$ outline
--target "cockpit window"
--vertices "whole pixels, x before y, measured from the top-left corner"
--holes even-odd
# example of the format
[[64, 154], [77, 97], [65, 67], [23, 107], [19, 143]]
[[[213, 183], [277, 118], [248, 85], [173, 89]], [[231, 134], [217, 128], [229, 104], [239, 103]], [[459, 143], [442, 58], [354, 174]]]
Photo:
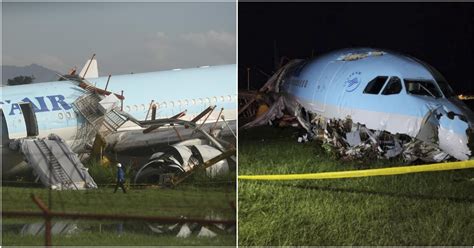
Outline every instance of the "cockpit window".
[[442, 97], [442, 95], [440, 91], [434, 82], [430, 80], [420, 80], [408, 79], [404, 79], [405, 83], [405, 86], [407, 93], [417, 95], [429, 96], [437, 98]]
[[384, 85], [388, 77], [386, 76], [377, 76], [377, 77], [371, 80], [367, 85], [363, 92], [363, 93], [368, 94], [378, 94]]
[[396, 77], [391, 77], [388, 82], [382, 93], [382, 95], [388, 95], [397, 94], [401, 92], [402, 88], [402, 86], [400, 78]]
[[437, 78], [436, 80], [441, 90], [446, 98], [449, 98], [455, 96], [455, 94], [454, 92], [445, 79], [444, 78], [439, 80]]
[[436, 69], [430, 65], [425, 63], [423, 63], [429, 70], [433, 76], [443, 94], [446, 98], [449, 98], [455, 96], [455, 93], [449, 85], [447, 81], [441, 73]]

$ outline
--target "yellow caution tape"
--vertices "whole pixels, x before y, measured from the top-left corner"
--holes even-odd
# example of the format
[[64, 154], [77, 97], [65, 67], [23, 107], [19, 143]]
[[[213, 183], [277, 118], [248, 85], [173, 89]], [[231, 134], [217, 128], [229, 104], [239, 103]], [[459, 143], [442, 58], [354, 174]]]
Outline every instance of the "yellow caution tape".
[[346, 171], [330, 172], [299, 174], [273, 175], [239, 175], [237, 179], [244, 180], [299, 180], [322, 179], [327, 179], [350, 178], [361, 177], [380, 176], [393, 175], [414, 173], [436, 171], [452, 170], [474, 168], [474, 160], [470, 160], [466, 161], [452, 162], [422, 165], [408, 166], [361, 170]]

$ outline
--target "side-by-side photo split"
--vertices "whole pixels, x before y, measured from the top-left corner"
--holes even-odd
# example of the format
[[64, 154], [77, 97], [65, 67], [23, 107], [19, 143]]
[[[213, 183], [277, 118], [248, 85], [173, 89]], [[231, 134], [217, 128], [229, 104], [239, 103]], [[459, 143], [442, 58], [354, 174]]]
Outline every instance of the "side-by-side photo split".
[[0, 107], [2, 136], [1, 150], [1, 224], [0, 247], [44, 246], [184, 247], [381, 246], [474, 246], [474, 85], [471, 74], [474, 63], [474, 2], [288, 2], [252, 2], [247, 0], [114, 2], [26, 1], [8, 0], [2, 2]]

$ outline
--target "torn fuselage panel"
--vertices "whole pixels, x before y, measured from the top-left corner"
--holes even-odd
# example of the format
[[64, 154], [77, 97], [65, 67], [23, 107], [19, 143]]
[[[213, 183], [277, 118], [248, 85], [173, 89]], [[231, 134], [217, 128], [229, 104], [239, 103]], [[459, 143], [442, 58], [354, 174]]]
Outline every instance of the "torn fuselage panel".
[[468, 145], [469, 140], [468, 131], [469, 127], [468, 123], [462, 120], [457, 116], [455, 116], [451, 119], [447, 116], [442, 115], [439, 120], [439, 147], [446, 152], [454, 157], [459, 160], [467, 160], [471, 155], [471, 151]]

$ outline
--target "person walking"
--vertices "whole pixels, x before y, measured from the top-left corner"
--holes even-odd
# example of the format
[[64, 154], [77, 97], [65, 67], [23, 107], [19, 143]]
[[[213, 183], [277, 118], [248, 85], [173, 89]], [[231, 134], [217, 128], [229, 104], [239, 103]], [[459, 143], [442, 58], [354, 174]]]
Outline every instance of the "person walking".
[[117, 181], [114, 192], [115, 194], [119, 186], [123, 191], [123, 193], [126, 193], [126, 190], [124, 185], [125, 181], [125, 173], [123, 169], [121, 164], [119, 163], [117, 163], [118, 170], [117, 171]]

